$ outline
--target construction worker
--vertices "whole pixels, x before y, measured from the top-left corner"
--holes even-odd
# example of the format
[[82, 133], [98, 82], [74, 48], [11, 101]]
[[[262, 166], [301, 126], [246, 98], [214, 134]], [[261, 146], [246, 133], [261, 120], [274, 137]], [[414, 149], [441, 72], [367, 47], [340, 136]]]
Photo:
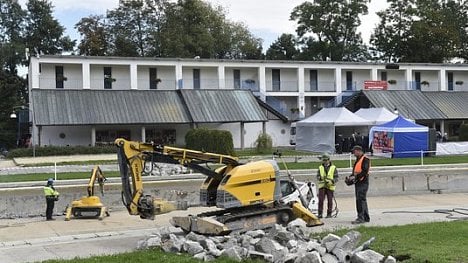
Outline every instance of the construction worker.
[[54, 181], [51, 177], [47, 180], [47, 184], [44, 188], [44, 192], [46, 199], [46, 220], [49, 221], [54, 220], [56, 219], [52, 218], [54, 206], [55, 201], [58, 201], [59, 193], [60, 192], [56, 191], [53, 185]]
[[345, 184], [350, 185], [355, 184], [355, 195], [356, 201], [357, 219], [351, 222], [353, 224], [361, 224], [366, 222], [370, 222], [367, 201], [367, 193], [369, 186], [369, 171], [371, 164], [370, 159], [365, 156], [362, 147], [358, 145], [353, 147], [352, 152], [356, 158], [353, 168], [353, 172], [351, 176], [345, 178]]
[[333, 209], [333, 199], [335, 188], [335, 184], [338, 180], [338, 172], [336, 166], [332, 164], [328, 155], [325, 154], [321, 156], [322, 163], [319, 167], [317, 174], [318, 185], [319, 189], [318, 217], [321, 218], [323, 217], [323, 207], [325, 196], [327, 197], [327, 218], [331, 218]]

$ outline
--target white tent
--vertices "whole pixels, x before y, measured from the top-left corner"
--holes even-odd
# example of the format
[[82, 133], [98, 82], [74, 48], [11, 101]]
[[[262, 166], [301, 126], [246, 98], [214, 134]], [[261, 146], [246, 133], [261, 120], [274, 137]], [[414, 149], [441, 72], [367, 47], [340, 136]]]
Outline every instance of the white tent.
[[373, 122], [360, 117], [351, 112], [345, 108], [325, 108], [310, 117], [296, 123], [296, 149], [317, 152], [326, 152], [330, 153], [335, 151], [335, 127], [344, 126], [368, 126], [373, 124]]
[[367, 120], [373, 121], [372, 125], [377, 125], [389, 122], [397, 118], [399, 116], [384, 108], [362, 108], [355, 112], [355, 114]]

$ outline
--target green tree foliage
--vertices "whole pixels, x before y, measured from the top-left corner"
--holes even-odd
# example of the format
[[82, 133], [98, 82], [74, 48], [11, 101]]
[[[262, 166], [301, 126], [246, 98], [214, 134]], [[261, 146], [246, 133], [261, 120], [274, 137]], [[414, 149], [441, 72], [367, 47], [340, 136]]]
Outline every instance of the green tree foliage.
[[12, 0], [0, 0], [0, 58], [1, 68], [15, 74], [17, 66], [21, 63], [24, 53], [23, 35], [24, 33], [24, 22], [26, 13], [16, 1]]
[[108, 47], [108, 43], [106, 30], [103, 16], [93, 15], [86, 17], [82, 18], [75, 26], [82, 38], [78, 46], [79, 52], [80, 55], [97, 56], [103, 56], [107, 54]]
[[297, 58], [299, 54], [299, 50], [297, 48], [297, 41], [294, 35], [290, 34], [282, 34], [276, 41], [272, 43], [266, 53], [266, 59], [273, 60], [293, 60]]
[[22, 90], [26, 87], [25, 80], [9, 72], [0, 69], [0, 94], [2, 94], [2, 98], [0, 101], [0, 134], [3, 134], [0, 137], [0, 147], [5, 147], [10, 148], [15, 145], [16, 137], [16, 124], [15, 120], [10, 120], [10, 115], [12, 112], [14, 107], [19, 105], [23, 105], [24, 101], [24, 98], [22, 98]]
[[359, 16], [368, 14], [367, 4], [370, 0], [354, 0], [350, 1], [346, 0], [333, 1], [325, 0], [318, 0], [305, 2], [294, 8], [290, 18], [298, 24], [296, 31], [301, 41], [304, 46], [302, 51], [304, 55], [309, 54], [316, 54], [311, 57], [304, 57], [303, 59], [313, 60], [317, 59], [321, 60], [344, 61], [353, 61], [366, 60], [368, 57], [367, 47], [363, 44], [361, 36], [356, 30], [361, 23]]
[[273, 145], [271, 136], [266, 133], [263, 133], [259, 134], [255, 142], [255, 144], [256, 152], [262, 154], [268, 153], [272, 153], [272, 149]]
[[26, 5], [27, 9], [25, 33], [25, 42], [27, 46], [32, 54], [59, 54], [64, 51], [72, 51], [75, 45], [75, 42], [71, 40], [69, 36], [64, 36], [65, 28], [52, 16], [53, 8], [52, 3], [47, 0], [29, 0]]
[[371, 38], [372, 48], [377, 59], [394, 62], [427, 62], [438, 63], [445, 62], [455, 57], [468, 58], [467, 46], [468, 36], [468, 2], [460, 0], [443, 1], [441, 0], [389, 0], [390, 4], [389, 8], [379, 13], [380, 21]]

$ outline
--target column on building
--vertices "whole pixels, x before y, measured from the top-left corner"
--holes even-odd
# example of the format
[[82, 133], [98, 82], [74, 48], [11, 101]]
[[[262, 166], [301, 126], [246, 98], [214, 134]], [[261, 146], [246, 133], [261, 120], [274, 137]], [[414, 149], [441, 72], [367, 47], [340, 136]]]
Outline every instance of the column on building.
[[244, 122], [240, 122], [240, 147], [243, 151], [245, 143], [244, 141], [245, 137], [244, 130], [245, 125]]
[[413, 81], [412, 74], [412, 70], [411, 68], [407, 68], [406, 71], [406, 76], [407, 90], [411, 90], [413, 89], [412, 85]]
[[303, 66], [299, 66], [297, 70], [298, 90], [299, 94], [298, 95], [298, 99], [297, 103], [299, 111], [299, 118], [302, 119], [305, 117], [306, 106], [305, 103], [305, 89], [304, 72], [304, 68]]
[[225, 89], [225, 67], [224, 65], [220, 65], [217, 67], [218, 81], [218, 89]]
[[371, 80], [379, 80], [378, 76], [378, 72], [377, 68], [372, 68], [371, 71]]
[[90, 67], [90, 63], [86, 61], [82, 62], [82, 77], [83, 89], [90, 89], [91, 87], [91, 80]]
[[96, 146], [96, 129], [93, 125], [93, 127], [91, 127], [91, 146], [94, 146], [92, 147]]
[[444, 68], [442, 69], [440, 69], [439, 74], [439, 78], [440, 84], [439, 91], [447, 91], [447, 86], [446, 73], [446, 69]]
[[266, 70], [264, 65], [260, 66], [259, 65], [258, 72], [259, 83], [260, 99], [265, 102], [266, 102], [266, 74], [265, 70]]
[[143, 125], [143, 127], [141, 127], [141, 142], [146, 142], [146, 129]]
[[137, 64], [135, 63], [131, 63], [130, 66], [130, 87], [133, 91], [134, 90], [138, 89], [138, 78], [137, 74], [138, 74], [137, 68]]
[[336, 94], [341, 94], [342, 92], [342, 69], [338, 67], [336, 68], [335, 69], [335, 91], [338, 93]]
[[39, 69], [40, 65], [39, 64], [39, 60], [34, 58], [35, 59], [31, 59], [30, 69], [31, 73], [32, 76], [30, 76], [31, 80], [31, 87], [32, 89], [39, 88], [40, 84], [40, 79], [39, 81], [40, 74]]
[[176, 85], [176, 89], [182, 89], [183, 87], [183, 76], [182, 65], [181, 63], [177, 63], [175, 66]]

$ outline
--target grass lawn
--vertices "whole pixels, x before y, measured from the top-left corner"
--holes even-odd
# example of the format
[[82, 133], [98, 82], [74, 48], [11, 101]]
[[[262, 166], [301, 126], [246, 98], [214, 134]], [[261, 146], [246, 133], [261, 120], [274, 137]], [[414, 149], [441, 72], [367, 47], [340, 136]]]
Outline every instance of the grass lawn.
[[[388, 227], [368, 227], [362, 226], [356, 229], [362, 234], [361, 243], [372, 237], [376, 238], [371, 248], [386, 256], [390, 254], [395, 257], [401, 262], [412, 263], [426, 262], [437, 263], [449, 263], [468, 262], [468, 223], [465, 221], [455, 221], [450, 222], [441, 222]], [[116, 255], [111, 256], [95, 257], [84, 259], [76, 259], [68, 261], [45, 261], [48, 263], [65, 262], [76, 263], [99, 262], [108, 263], [131, 262], [165, 262], [169, 263], [184, 262], [201, 262], [191, 258], [186, 255], [178, 255], [165, 253], [156, 249], [151, 250], [144, 250]], [[215, 261], [223, 263], [234, 262], [228, 259], [223, 258]], [[334, 232], [339, 235], [344, 235], [348, 230], [345, 229]], [[324, 236], [325, 232], [318, 235]]]
[[[421, 165], [421, 158], [399, 158], [397, 159], [372, 159], [372, 166], [388, 166], [411, 165]], [[464, 163], [468, 163], [468, 155], [455, 155], [453, 156], [446, 156], [428, 157], [424, 157], [424, 164], [449, 164]], [[320, 164], [320, 162], [305, 162], [291, 163], [287, 163], [288, 169], [313, 169], [317, 168]], [[349, 160], [339, 160], [331, 161], [339, 168], [346, 168], [350, 167]], [[284, 170], [284, 165], [279, 162], [280, 168]], [[352, 160], [354, 161], [354, 157]]]
[[[356, 229], [362, 234], [362, 242], [374, 237], [377, 239], [372, 243], [371, 248], [385, 255], [391, 255], [404, 262], [413, 263], [422, 262], [443, 263], [468, 262], [468, 221], [452, 221], [450, 222], [441, 222], [409, 225], [388, 227], [368, 227], [362, 226]], [[345, 234], [348, 230], [340, 230], [335, 233], [341, 235]], [[408, 259], [403, 261], [406, 257]]]
[[[49, 178], [53, 178], [55, 174], [51, 173], [38, 173], [34, 174], [18, 174], [4, 175], [0, 176], [0, 183], [15, 182], [40, 181], [45, 181]], [[91, 175], [91, 171], [87, 172], [77, 172], [57, 173], [57, 180], [82, 179], [89, 179], [90, 175]], [[119, 172], [115, 171], [111, 171], [107, 172], [104, 171], [104, 176], [108, 178], [113, 177], [118, 177], [120, 176]]]

